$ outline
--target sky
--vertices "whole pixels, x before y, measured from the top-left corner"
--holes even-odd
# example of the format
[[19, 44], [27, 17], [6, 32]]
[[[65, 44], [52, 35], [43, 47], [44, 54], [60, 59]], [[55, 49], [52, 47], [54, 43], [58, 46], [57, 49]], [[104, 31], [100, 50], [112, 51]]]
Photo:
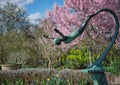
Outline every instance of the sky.
[[34, 24], [38, 24], [40, 22], [38, 21], [39, 19], [44, 17], [46, 13], [46, 11], [51, 10], [52, 10], [55, 3], [61, 6], [63, 5], [64, 1], [65, 0], [0, 0], [0, 3], [3, 4], [4, 4], [8, 1], [18, 5], [19, 6], [23, 8], [27, 11], [28, 15], [29, 15], [28, 18], [30, 18], [31, 21], [30, 22]]

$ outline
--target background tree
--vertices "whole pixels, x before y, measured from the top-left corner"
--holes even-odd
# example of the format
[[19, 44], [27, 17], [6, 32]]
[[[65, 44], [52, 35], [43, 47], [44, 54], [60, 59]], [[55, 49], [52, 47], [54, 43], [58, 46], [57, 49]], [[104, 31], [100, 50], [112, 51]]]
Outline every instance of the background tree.
[[45, 63], [43, 65], [44, 67], [53, 68], [57, 66], [55, 65], [59, 62], [60, 62], [62, 51], [59, 49], [55, 47], [57, 46], [54, 46], [52, 41], [50, 40], [46, 40], [43, 36], [44, 34], [48, 34], [53, 33], [53, 30], [48, 30], [54, 27], [54, 23], [49, 23], [51, 22], [47, 19], [42, 19], [40, 22], [40, 26], [36, 29], [34, 31], [34, 37], [35, 35], [38, 40], [37, 41], [38, 43], [39, 53], [41, 53], [41, 57], [42, 56], [40, 60], [41, 63]]
[[26, 11], [22, 8], [21, 8], [14, 4], [10, 3], [6, 3], [5, 5], [0, 7], [0, 32], [3, 33], [9, 32], [13, 30], [18, 32], [19, 31], [24, 30], [24, 31], [28, 30], [28, 29], [30, 26], [30, 24], [28, 20]]
[[[15, 55], [20, 58], [22, 56], [26, 57], [27, 56], [35, 56], [33, 57], [37, 56], [37, 54], [35, 44], [33, 40], [36, 39], [31, 35], [30, 28], [31, 26], [32, 28], [32, 24], [30, 23], [28, 17], [27, 19], [27, 14], [25, 10], [22, 8], [21, 8], [14, 4], [10, 3], [6, 3], [5, 5], [1, 6], [0, 7], [0, 57], [1, 63], [3, 63], [7, 62], [8, 55], [10, 57], [14, 57]], [[21, 55], [21, 53], [25, 54], [26, 55]], [[11, 55], [13, 56], [10, 56]]]

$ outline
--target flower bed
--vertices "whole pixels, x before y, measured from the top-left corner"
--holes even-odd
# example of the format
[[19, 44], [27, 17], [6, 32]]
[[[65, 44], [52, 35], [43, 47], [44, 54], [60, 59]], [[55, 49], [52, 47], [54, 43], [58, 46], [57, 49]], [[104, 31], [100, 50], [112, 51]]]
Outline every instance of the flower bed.
[[[19, 79], [24, 81], [28, 83], [32, 83], [33, 81], [36, 82], [40, 81], [44, 81], [55, 78], [56, 77], [58, 77], [64, 80], [69, 80], [74, 82], [71, 83], [81, 82], [79, 81], [86, 80], [91, 81], [90, 75], [86, 73], [84, 73], [79, 70], [66, 69], [58, 71], [59, 70], [52, 69], [48, 68], [50, 69], [40, 68], [27, 68], [27, 69], [11, 70], [2, 71], [1, 69], [0, 74], [0, 81], [4, 81], [4, 80], [8, 79], [12, 81], [18, 80]], [[109, 82], [109, 83], [113, 82], [113, 77], [110, 73], [106, 73], [107, 79]]]

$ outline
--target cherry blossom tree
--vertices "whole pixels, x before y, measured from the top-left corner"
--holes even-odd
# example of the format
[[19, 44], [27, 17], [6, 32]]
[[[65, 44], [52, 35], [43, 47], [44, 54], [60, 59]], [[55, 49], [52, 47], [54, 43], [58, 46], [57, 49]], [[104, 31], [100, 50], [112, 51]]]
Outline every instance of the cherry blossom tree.
[[[48, 26], [49, 25], [51, 25], [50, 23], [54, 24], [54, 26], [47, 30], [53, 30], [55, 28], [59, 29], [63, 34], [68, 35], [74, 30], [79, 28], [80, 26], [87, 16], [93, 13], [94, 13], [100, 9], [104, 8], [108, 8], [114, 11], [118, 16], [120, 20], [120, 0], [64, 0], [64, 4], [63, 6], [59, 6], [55, 4], [53, 10], [47, 12], [47, 14], [46, 18], [49, 22]], [[77, 39], [69, 45], [68, 46], [67, 44], [68, 48], [72, 45], [73, 45], [80, 42], [78, 41], [81, 39], [85, 39], [86, 35], [93, 38], [93, 39], [102, 38], [103, 41], [109, 40], [107, 39], [113, 36], [111, 35], [114, 33], [115, 25], [113, 17], [108, 13], [104, 12], [102, 13], [101, 13], [95, 17], [90, 21], [88, 26], [86, 30], [79, 39]], [[119, 36], [116, 42], [117, 47], [120, 43], [120, 38]], [[51, 32], [50, 34], [56, 36], [57, 36], [56, 34]], [[61, 45], [64, 46], [66, 49], [65, 45]]]

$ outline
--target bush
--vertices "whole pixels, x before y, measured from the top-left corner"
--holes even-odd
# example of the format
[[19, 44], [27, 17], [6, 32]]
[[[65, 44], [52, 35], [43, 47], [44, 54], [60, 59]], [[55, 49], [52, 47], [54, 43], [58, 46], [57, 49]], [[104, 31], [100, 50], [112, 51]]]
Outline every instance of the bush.
[[69, 51], [67, 56], [63, 56], [63, 62], [65, 66], [65, 67], [70, 68], [78, 69], [81, 68], [86, 68], [88, 66], [89, 62], [89, 56], [90, 58], [87, 48], [84, 47], [79, 49], [78, 48], [74, 48]]
[[120, 48], [118, 48], [114, 46], [113, 47], [110, 52], [107, 56], [106, 59], [103, 64], [105, 71], [110, 72], [114, 74], [119, 74], [120, 72], [120, 61], [119, 63], [120, 57], [119, 58], [120, 52]]
[[[56, 78], [49, 78], [46, 80], [39, 81], [39, 80], [33, 81], [28, 85], [73, 85], [73, 81], [69, 80], [65, 80], [59, 77], [54, 77]], [[5, 81], [4, 79], [4, 81], [0, 83], [0, 85], [27, 85], [29, 84], [22, 80], [11, 81], [6, 79]], [[89, 82], [85, 80], [82, 80], [78, 82], [77, 81], [76, 85], [91, 85], [87, 83], [89, 83]]]
[[6, 79], [7, 80], [5, 80], [1, 83], [0, 84], [1, 85], [27, 85], [21, 80], [19, 80], [12, 82], [11, 81]]

